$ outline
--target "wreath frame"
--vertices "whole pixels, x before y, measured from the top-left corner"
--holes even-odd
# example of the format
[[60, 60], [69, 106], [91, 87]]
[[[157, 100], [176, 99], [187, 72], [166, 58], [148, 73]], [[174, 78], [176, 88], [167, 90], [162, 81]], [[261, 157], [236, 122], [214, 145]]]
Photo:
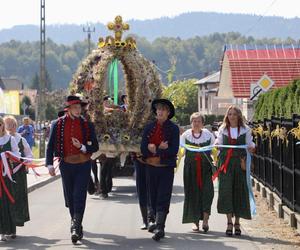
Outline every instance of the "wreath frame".
[[[153, 118], [151, 110], [151, 103], [153, 99], [160, 98], [162, 94], [162, 85], [160, 76], [156, 70], [154, 64], [146, 59], [137, 49], [133, 38], [127, 38], [126, 42], [115, 44], [113, 38], [109, 37], [109, 45], [101, 45], [83, 60], [76, 72], [70, 85], [70, 90], [71, 94], [80, 93], [89, 103], [87, 114], [94, 123], [97, 136], [100, 143], [108, 145], [111, 144], [123, 149], [125, 145], [131, 146], [140, 144], [142, 129], [147, 122]], [[107, 79], [109, 65], [114, 59], [118, 59], [121, 64], [124, 75], [126, 91], [128, 98], [128, 107], [126, 112], [116, 111], [109, 115], [104, 114], [102, 102], [105, 95], [105, 87]], [[90, 87], [86, 88], [87, 84]]]

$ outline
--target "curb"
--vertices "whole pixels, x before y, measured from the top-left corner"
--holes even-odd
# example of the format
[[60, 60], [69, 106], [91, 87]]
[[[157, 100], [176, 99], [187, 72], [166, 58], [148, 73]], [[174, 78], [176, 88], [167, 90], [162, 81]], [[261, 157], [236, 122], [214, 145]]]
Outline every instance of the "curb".
[[29, 193], [44, 186], [57, 180], [62, 176], [59, 174], [53, 177], [50, 177], [44, 180], [33, 184], [28, 186], [28, 193]]

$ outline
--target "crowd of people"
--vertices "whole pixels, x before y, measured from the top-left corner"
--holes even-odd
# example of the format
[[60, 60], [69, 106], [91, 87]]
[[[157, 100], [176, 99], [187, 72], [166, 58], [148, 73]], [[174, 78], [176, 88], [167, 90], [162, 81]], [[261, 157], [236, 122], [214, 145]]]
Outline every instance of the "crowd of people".
[[[182, 133], [179, 140], [179, 128], [169, 120], [174, 116], [174, 106], [167, 100], [158, 100], [151, 105], [157, 119], [146, 127], [144, 131], [141, 148], [142, 157], [136, 157], [136, 182], [141, 213], [143, 221], [141, 228], [155, 234], [151, 237], [157, 241], [164, 237], [164, 231], [166, 218], [169, 211], [176, 160], [179, 144], [188, 146], [185, 148], [184, 173], [184, 203], [182, 223], [193, 223], [192, 231], [199, 231], [199, 222], [202, 221], [202, 230], [206, 233], [209, 229], [209, 217], [211, 213], [214, 191], [213, 178], [218, 177], [219, 182], [217, 208], [218, 213], [227, 215], [227, 226], [225, 230], [226, 236], [241, 236], [240, 218], [251, 219], [249, 195], [249, 189], [246, 178], [246, 149], [237, 146], [245, 146], [250, 153], [254, 152], [256, 146], [252, 140], [251, 130], [244, 122], [241, 110], [235, 106], [229, 107], [223, 122], [215, 134], [204, 128], [204, 117], [199, 113], [193, 113], [190, 118], [191, 128]], [[217, 162], [213, 163], [210, 150], [204, 151], [198, 150], [210, 146], [220, 146], [217, 158]], [[225, 145], [230, 148], [220, 147]]]
[[[6, 161], [7, 167], [5, 171], [5, 162], [1, 158], [1, 174], [0, 172], [2, 197], [0, 199], [0, 235], [1, 241], [6, 241], [8, 237], [13, 239], [16, 238], [16, 227], [24, 226], [24, 223], [30, 220], [28, 204], [27, 185], [27, 169], [23, 166], [19, 167], [21, 162], [8, 163], [12, 161]], [[12, 152], [17, 157], [21, 156], [22, 157], [31, 158], [33, 157], [31, 149], [32, 145], [32, 130], [28, 123], [28, 119], [23, 120], [24, 124], [18, 128], [17, 121], [13, 116], [7, 116], [3, 118], [0, 116], [0, 153], [8, 151]], [[8, 178], [8, 172], [14, 173], [13, 178], [14, 182]], [[20, 134], [16, 131], [20, 131]]]
[[[190, 118], [191, 128], [185, 131], [180, 131], [179, 127], [171, 120], [175, 114], [175, 108], [169, 100], [163, 99], [155, 99], [151, 107], [156, 119], [146, 125], [142, 135], [141, 152], [134, 155], [134, 161], [136, 172], [136, 182], [139, 204], [143, 221], [142, 229], [153, 233], [153, 240], [158, 241], [165, 236], [165, 226], [170, 207], [175, 168], [177, 164], [177, 156], [180, 146], [189, 145], [185, 148], [184, 171], [184, 203], [182, 223], [193, 223], [192, 231], [199, 231], [201, 220], [203, 232], [209, 231], [209, 222], [214, 196], [214, 188], [213, 181], [214, 177], [218, 177], [219, 183], [217, 207], [218, 212], [227, 216], [226, 236], [241, 235], [240, 224], [240, 218], [251, 219], [249, 199], [249, 192], [246, 179], [246, 149], [232, 147], [240, 145], [247, 145], [249, 152], [254, 152], [255, 146], [252, 140], [251, 130], [244, 122], [241, 110], [234, 106], [229, 107], [224, 119], [216, 134], [204, 128], [205, 121], [203, 116], [199, 113], [193, 113]], [[91, 181], [91, 170], [94, 174], [94, 181], [97, 191], [103, 198], [107, 198], [112, 188], [112, 179], [111, 170], [115, 163], [116, 155], [112, 153], [100, 159], [101, 163], [99, 178], [97, 172], [97, 162], [91, 160], [91, 155], [100, 149], [93, 123], [81, 115], [88, 104], [78, 96], [72, 95], [67, 97], [64, 109], [57, 119], [52, 121], [46, 155], [46, 165], [51, 176], [57, 175], [53, 164], [58, 157], [66, 208], [68, 208], [71, 220], [71, 239], [74, 244], [83, 238], [83, 228], [82, 223], [85, 209], [88, 186]], [[0, 228], [1, 240], [16, 237], [16, 226], [23, 226], [29, 219], [26, 174], [26, 167], [21, 167], [15, 174], [13, 170], [20, 164], [14, 163], [9, 164], [15, 183], [1, 175], [10, 195], [3, 195], [0, 204]], [[0, 152], [11, 151], [16, 155], [32, 159], [32, 150], [34, 129], [27, 118], [23, 118], [23, 124], [17, 130], [17, 122], [14, 117], [0, 118]], [[125, 94], [122, 98], [123, 106], [114, 106], [106, 96], [103, 100], [104, 111], [109, 113], [116, 109], [126, 111], [128, 106]], [[211, 152], [198, 150], [213, 145], [227, 145], [231, 148], [220, 148], [217, 162], [212, 161]]]

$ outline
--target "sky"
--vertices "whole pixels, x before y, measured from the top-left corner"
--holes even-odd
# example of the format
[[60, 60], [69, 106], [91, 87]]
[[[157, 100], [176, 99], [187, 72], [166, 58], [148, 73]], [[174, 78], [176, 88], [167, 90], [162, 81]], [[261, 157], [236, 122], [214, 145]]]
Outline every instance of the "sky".
[[[106, 23], [114, 19], [115, 15], [122, 15], [124, 20], [135, 19], [143, 20], [148, 19], [152, 19], [166, 16], [173, 17], [182, 13], [198, 11], [211, 12], [234, 13], [240, 13], [261, 15], [274, 16], [282, 16], [287, 18], [300, 17], [299, 0], [204, 0], [116, 0], [46, 0], [46, 23], [49, 24], [85, 24], [89, 22], [97, 22]], [[39, 25], [40, 11], [40, 0], [0, 0], [0, 29], [9, 28], [16, 25], [33, 24]]]

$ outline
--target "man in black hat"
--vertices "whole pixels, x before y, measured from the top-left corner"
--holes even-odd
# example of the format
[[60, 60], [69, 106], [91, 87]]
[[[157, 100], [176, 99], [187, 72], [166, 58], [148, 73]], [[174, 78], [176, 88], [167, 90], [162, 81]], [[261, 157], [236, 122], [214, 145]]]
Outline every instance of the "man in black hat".
[[147, 186], [149, 198], [149, 202], [151, 213], [155, 214], [156, 220], [154, 226], [149, 227], [148, 231], [156, 233], [152, 238], [157, 241], [158, 241], [165, 236], [164, 228], [167, 215], [169, 212], [174, 176], [174, 169], [176, 165], [177, 155], [179, 147], [179, 127], [169, 120], [174, 116], [175, 112], [174, 107], [170, 101], [165, 99], [157, 99], [152, 102], [152, 110], [156, 116], [156, 120], [145, 127], [142, 138], [141, 148], [141, 152], [143, 156], [143, 160], [146, 164]]
[[86, 204], [87, 188], [91, 170], [91, 158], [92, 153], [97, 151], [99, 146], [97, 141], [93, 124], [81, 116], [82, 109], [87, 103], [82, 101], [78, 96], [67, 96], [66, 108], [67, 110], [66, 114], [53, 122], [47, 147], [46, 164], [49, 170], [49, 174], [54, 177], [55, 173], [55, 170], [53, 166], [53, 157], [59, 157], [60, 162], [59, 166], [63, 182], [66, 202], [68, 205], [71, 218], [71, 239], [74, 244], [83, 237], [82, 225], [81, 225]]

